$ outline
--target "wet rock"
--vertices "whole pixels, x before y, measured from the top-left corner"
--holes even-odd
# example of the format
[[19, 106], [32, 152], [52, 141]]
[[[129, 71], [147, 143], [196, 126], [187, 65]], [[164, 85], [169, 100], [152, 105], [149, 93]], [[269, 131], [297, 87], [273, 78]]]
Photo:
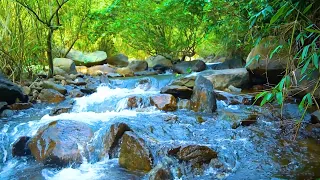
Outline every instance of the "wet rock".
[[191, 109], [191, 101], [187, 99], [179, 99], [177, 105], [179, 110], [180, 109]]
[[66, 77], [60, 75], [56, 75], [53, 77], [55, 81], [59, 81], [66, 80]]
[[178, 120], [178, 116], [174, 115], [170, 115], [166, 116], [164, 120], [168, 122], [176, 122]]
[[241, 125], [244, 126], [248, 126], [257, 122], [257, 119], [258, 115], [254, 114], [252, 114], [248, 116], [248, 118], [241, 120]]
[[134, 72], [128, 67], [122, 67], [124, 68], [120, 68], [116, 69], [116, 73], [117, 73], [125, 77], [130, 77], [134, 76]]
[[19, 138], [13, 143], [12, 148], [12, 155], [15, 156], [26, 156], [31, 155], [31, 152], [28, 146], [29, 140], [32, 138], [25, 136]]
[[213, 150], [210, 148], [206, 146], [194, 145], [190, 145], [185, 147], [180, 148], [179, 153], [178, 151], [177, 156], [179, 160], [191, 162], [193, 164], [197, 163], [198, 164], [206, 164], [210, 162], [212, 158], [217, 158], [217, 153]]
[[23, 102], [27, 102], [28, 98], [23, 94], [23, 92], [20, 87], [19, 87], [15, 84], [3, 76], [0, 71], [0, 102], [7, 102], [9, 105], [15, 103], [17, 100], [18, 99]]
[[[274, 36], [270, 36], [262, 39], [258, 45], [252, 49], [246, 60], [247, 65], [248, 64], [247, 68], [252, 72], [252, 77], [259, 80], [256, 81], [262, 81], [259, 83], [264, 83], [268, 81], [269, 82], [274, 84], [278, 83], [281, 79], [281, 75], [285, 70], [288, 62], [291, 61], [290, 55], [288, 53], [288, 48], [285, 44], [287, 43]], [[273, 55], [272, 59], [270, 59], [270, 55], [278, 45], [283, 45], [283, 48]], [[259, 60], [252, 60], [252, 59], [258, 58], [259, 56]]]
[[211, 82], [207, 79], [202, 76], [198, 76], [196, 79], [195, 84], [193, 91], [193, 93], [191, 99], [192, 110], [193, 110], [196, 112], [202, 112], [211, 113], [217, 110], [216, 98], [213, 86]]
[[155, 56], [150, 57], [146, 60], [148, 64], [149, 65], [147, 66], [152, 68], [158, 65], [160, 65], [161, 66], [169, 69], [169, 68], [173, 67], [173, 65], [171, 61], [172, 60], [170, 60], [163, 56], [159, 55]]
[[153, 159], [150, 151], [146, 145], [143, 139], [139, 138], [132, 132], [128, 131], [124, 133], [120, 151], [119, 160], [119, 165], [131, 171], [139, 171], [148, 172], [152, 169], [153, 163]]
[[14, 104], [13, 104], [9, 106], [11, 110], [19, 110], [28, 109], [32, 107], [34, 105], [31, 103], [16, 103]]
[[77, 89], [74, 89], [70, 91], [69, 94], [71, 98], [77, 98], [85, 96], [84, 95], [83, 91], [82, 93], [81, 90]]
[[170, 85], [183, 86], [187, 87], [191, 89], [193, 89], [194, 85], [195, 87], [195, 82], [196, 76], [192, 76], [190, 77], [182, 77], [177, 79], [173, 81]]
[[5, 109], [5, 111], [4, 109], [0, 115], [0, 117], [10, 117], [14, 115], [13, 111], [9, 109]]
[[65, 58], [55, 58], [53, 61], [53, 66], [56, 67], [57, 67], [63, 70], [68, 74], [75, 74], [77, 73], [75, 63], [74, 64], [73, 60]]
[[53, 83], [55, 82], [49, 81], [43, 81], [42, 87], [45, 89], [50, 89], [55, 90], [64, 95], [68, 92], [67, 91], [66, 88], [61, 85], [57, 84]]
[[138, 108], [138, 107], [142, 102], [142, 98], [140, 97], [134, 96], [130, 96], [132, 97], [128, 97], [127, 103], [127, 107], [131, 109], [134, 108]]
[[196, 60], [192, 61], [183, 61], [176, 64], [173, 67], [174, 72], [176, 72], [180, 74], [185, 74], [193, 72], [198, 72], [202, 71], [206, 69], [206, 64], [201, 60]]
[[57, 91], [52, 89], [43, 89], [40, 93], [37, 98], [41, 101], [43, 102], [52, 103], [58, 103], [64, 101], [65, 99], [64, 95], [63, 95]]
[[112, 67], [106, 64], [102, 65], [99, 65], [93, 66], [87, 69], [87, 73], [84, 73], [89, 75], [92, 76], [96, 76], [105, 74], [114, 73], [116, 72], [115, 68]]
[[192, 89], [189, 88], [185, 86], [169, 85], [171, 86], [166, 86], [162, 88], [161, 89], [161, 93], [164, 94], [170, 94], [176, 97], [176, 98], [189, 99], [190, 99], [193, 92]]
[[85, 86], [84, 88], [80, 89], [80, 91], [86, 94], [91, 94], [96, 92], [97, 91], [97, 87], [98, 87], [100, 83], [95, 80], [89, 80]]
[[205, 121], [202, 116], [197, 116], [196, 118], [198, 123], [200, 123], [200, 124], [205, 122]]
[[109, 159], [119, 157], [119, 154], [118, 154], [120, 147], [120, 140], [125, 132], [127, 131], [131, 131], [131, 130], [127, 124], [123, 123], [118, 123], [111, 125], [109, 132], [106, 135], [103, 141], [103, 144], [104, 150], [102, 155], [106, 155], [108, 154]]
[[52, 116], [56, 116], [59, 115], [63, 113], [69, 113], [72, 109], [72, 105], [60, 105], [51, 110], [50, 114], [48, 115]]
[[[69, 74], [67, 72], [62, 69], [58, 67], [54, 67], [53, 72], [54, 76], [55, 75], [67, 76]], [[40, 76], [39, 74], [39, 77], [46, 78], [47, 78], [47, 74], [46, 76], [42, 75]]]
[[170, 69], [170, 68], [164, 65], [158, 64], [159, 65], [155, 65], [153, 68], [153, 70], [157, 72], [158, 74], [162, 74], [166, 72], [166, 71]]
[[71, 50], [67, 55], [66, 57], [74, 61], [77, 66], [83, 66], [90, 67], [92, 66], [105, 64], [105, 60], [107, 59], [107, 55], [106, 52], [102, 51], [97, 51], [89, 53], [84, 53], [80, 51], [75, 50]]
[[311, 114], [311, 123], [314, 124], [320, 123], [320, 110], [318, 110], [314, 112]]
[[177, 109], [177, 105], [176, 98], [173, 96], [169, 94], [160, 94], [162, 95], [157, 95], [150, 97], [151, 104], [156, 106], [159, 110], [168, 111], [175, 111]]
[[123, 76], [117, 73], [108, 73], [107, 76], [113, 78], [119, 77], [123, 77]]
[[244, 68], [237, 68], [239, 69], [235, 69], [215, 70], [207, 70], [199, 73], [198, 75], [201, 75], [211, 81], [214, 86], [215, 89], [223, 90], [227, 88], [231, 85], [238, 88], [245, 88], [249, 86], [250, 84], [249, 75], [248, 71]]
[[87, 154], [81, 151], [86, 150], [86, 146], [92, 137], [93, 133], [91, 129], [87, 124], [75, 121], [67, 120], [59, 120], [50, 123], [40, 128], [35, 136], [30, 140], [29, 147], [32, 154], [38, 162], [41, 162], [45, 164], [52, 164], [60, 166], [66, 166], [72, 163], [78, 164], [82, 162], [82, 155]]
[[237, 105], [241, 104], [246, 105], [252, 105], [254, 101], [254, 96], [248, 95], [244, 95], [232, 94], [227, 92], [221, 91], [214, 91], [216, 92], [216, 96], [217, 100], [221, 100], [225, 102], [228, 105]]
[[83, 81], [85, 80], [81, 78], [77, 78], [74, 80], [66, 80], [67, 84], [69, 84], [77, 86], [83, 86], [87, 84], [87, 82]]
[[222, 57], [217, 59], [216, 58], [217, 62], [222, 62], [220, 63], [216, 63], [211, 66], [211, 69], [218, 70], [227, 69], [244, 68], [246, 63], [245, 62], [245, 61], [241, 56], [237, 55], [236, 56], [228, 57]]
[[133, 72], [137, 72], [147, 70], [148, 68], [148, 63], [145, 61], [137, 60], [133, 60], [135, 61], [131, 61], [128, 66]]
[[150, 171], [149, 176], [149, 180], [172, 180], [174, 179], [172, 174], [168, 169], [161, 167], [157, 167], [151, 170], [153, 171]]
[[119, 67], [124, 67], [128, 66], [129, 62], [128, 61], [128, 57], [126, 55], [122, 54], [119, 54], [108, 58], [107, 61], [108, 64]]

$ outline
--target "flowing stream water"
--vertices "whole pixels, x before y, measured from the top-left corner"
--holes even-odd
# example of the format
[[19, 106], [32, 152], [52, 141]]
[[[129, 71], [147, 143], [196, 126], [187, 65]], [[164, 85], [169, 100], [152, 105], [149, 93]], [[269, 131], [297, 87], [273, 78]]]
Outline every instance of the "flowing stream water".
[[[320, 146], [316, 139], [309, 139], [290, 144], [281, 138], [279, 124], [274, 121], [273, 112], [269, 109], [256, 106], [230, 105], [218, 100], [218, 111], [212, 114], [196, 113], [189, 110], [181, 109], [174, 112], [164, 112], [158, 110], [150, 104], [148, 96], [160, 93], [160, 89], [176, 77], [172, 75], [160, 75], [158, 76], [112, 79], [109, 84], [103, 84], [91, 95], [76, 99], [71, 112], [53, 116], [48, 115], [54, 105], [39, 104], [28, 110], [16, 112], [13, 117], [0, 119], [0, 180], [11, 179], [54, 180], [58, 179], [64, 180], [73, 179], [78, 180], [111, 179], [149, 179], [143, 174], [129, 172], [119, 166], [118, 159], [99, 158], [99, 154], [102, 148], [102, 138], [111, 125], [117, 122], [124, 122], [138, 135], [146, 141], [148, 146], [154, 155], [154, 165], [169, 164], [175, 179], [270, 179], [295, 178], [312, 179], [320, 176]], [[41, 126], [56, 120], [71, 120], [85, 122], [94, 130], [94, 137], [88, 144], [96, 150], [90, 153], [90, 159], [84, 159], [80, 166], [74, 167], [57, 168], [40, 164], [31, 157], [12, 157], [11, 151], [13, 142], [21, 136], [33, 136]], [[204, 145], [215, 150], [218, 154], [218, 158], [225, 168], [219, 169], [206, 164], [201, 173], [195, 171], [186, 163], [182, 163], [171, 157], [164, 155], [168, 148], [191, 144]], [[241, 126], [235, 129], [231, 128], [234, 122], [253, 113], [258, 114], [258, 122], [249, 126]], [[130, 109], [126, 106], [127, 98], [134, 95], [143, 99], [138, 108]], [[177, 117], [176, 121], [164, 121], [171, 117]], [[204, 121], [198, 122], [199, 116]]]

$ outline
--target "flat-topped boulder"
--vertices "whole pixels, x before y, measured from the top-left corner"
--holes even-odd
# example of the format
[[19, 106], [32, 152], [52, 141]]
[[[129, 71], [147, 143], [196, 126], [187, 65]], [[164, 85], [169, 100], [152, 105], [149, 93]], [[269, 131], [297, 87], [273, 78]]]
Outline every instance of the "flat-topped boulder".
[[100, 65], [105, 64], [107, 57], [107, 56], [106, 52], [102, 51], [89, 52], [89, 53], [79, 51], [75, 50], [71, 50], [67, 55], [66, 57], [74, 61], [77, 66], [85, 66], [90, 67], [96, 65]]
[[206, 70], [197, 74], [191, 75], [192, 76], [196, 76], [200, 75], [206, 78], [212, 82], [215, 89], [223, 90], [231, 85], [238, 88], [244, 88], [248, 86], [249, 86], [250, 80], [248, 71], [244, 68], [236, 68], [238, 69], [234, 69], [214, 70]]

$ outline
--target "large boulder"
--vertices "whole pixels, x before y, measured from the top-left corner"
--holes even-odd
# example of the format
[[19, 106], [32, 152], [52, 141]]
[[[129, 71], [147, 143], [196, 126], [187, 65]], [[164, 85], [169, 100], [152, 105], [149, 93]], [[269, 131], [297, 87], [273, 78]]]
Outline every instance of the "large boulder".
[[231, 85], [238, 88], [245, 88], [249, 86], [250, 84], [250, 79], [248, 71], [244, 68], [238, 68], [236, 69], [214, 70], [207, 70], [199, 73], [198, 75], [201, 75], [206, 78], [212, 82], [215, 89], [218, 89], [223, 90]]
[[244, 68], [245, 66], [245, 61], [241, 56], [237, 55], [234, 56], [226, 57], [225, 58], [223, 61], [224, 62], [219, 63], [215, 63], [209, 66], [211, 70], [212, 69], [217, 70], [227, 69]]
[[84, 53], [80, 51], [75, 50], [71, 50], [67, 55], [66, 57], [74, 61], [74, 63], [78, 66], [85, 66], [90, 67], [96, 65], [100, 65], [105, 64], [106, 58], [107, 60], [107, 56], [106, 52], [102, 51], [97, 51], [89, 53]]
[[319, 85], [318, 87], [314, 92], [314, 87], [315, 88], [320, 76], [320, 74], [317, 70], [313, 71], [305, 77], [301, 74], [301, 70], [299, 68], [289, 75], [291, 75], [291, 77], [292, 85], [296, 87], [291, 90], [291, 94], [300, 97], [302, 97], [308, 93], [314, 93], [313, 95], [316, 99], [320, 99], [320, 89]]
[[120, 146], [120, 141], [124, 133], [131, 130], [127, 124], [123, 123], [118, 123], [111, 125], [111, 126], [109, 130], [104, 138], [103, 143], [103, 150], [101, 156], [104, 156], [109, 155], [107, 156], [111, 159], [112, 158], [118, 157], [118, 154]]
[[65, 58], [55, 58], [53, 61], [54, 68], [58, 67], [59, 68], [65, 71], [66, 73], [71, 74], [76, 74], [77, 72], [75, 64], [73, 60]]
[[128, 66], [129, 63], [128, 58], [126, 55], [122, 54], [117, 54], [117, 55], [110, 57], [107, 59], [107, 63], [114, 66], [120, 67], [124, 67]]
[[176, 79], [171, 83], [170, 84], [170, 85], [177, 86], [183, 86], [193, 89], [193, 88], [195, 84], [195, 82], [196, 76], [189, 76], [185, 77], [181, 77], [177, 79]]
[[37, 99], [43, 102], [52, 103], [58, 103], [64, 101], [65, 99], [64, 95], [63, 95], [57, 91], [52, 89], [42, 89], [40, 93], [37, 98], [39, 98]]
[[175, 111], [177, 108], [177, 103], [176, 99], [173, 95], [169, 94], [161, 94], [159, 95], [151, 96], [150, 98], [151, 104], [156, 106], [159, 110], [168, 111]]
[[46, 164], [52, 164], [60, 166], [66, 166], [72, 163], [78, 164], [82, 162], [82, 156], [87, 153], [84, 153], [81, 151], [86, 150], [87, 143], [92, 139], [93, 133], [91, 129], [87, 124], [75, 121], [67, 120], [59, 120], [50, 123], [40, 128], [35, 136], [30, 140], [29, 147], [33, 156], [34, 156], [37, 161]]
[[211, 113], [217, 110], [216, 98], [213, 85], [210, 81], [202, 76], [198, 76], [196, 79], [195, 84], [193, 91], [192, 97], [191, 98], [192, 110], [194, 110], [196, 112], [202, 112]]
[[124, 77], [130, 77], [134, 76], [134, 72], [128, 67], [124, 67], [122, 68], [118, 68], [116, 69], [116, 73], [117, 73]]
[[173, 65], [170, 59], [167, 59], [166, 57], [159, 55], [155, 56], [150, 57], [147, 59], [146, 60], [148, 64], [149, 65], [147, 66], [152, 68], [158, 65], [158, 66], [162, 66], [168, 68], [174, 67], [173, 66]]
[[193, 72], [198, 72], [202, 71], [206, 69], [206, 64], [201, 60], [196, 60], [192, 61], [183, 61], [178, 63], [173, 66], [173, 70], [178, 73], [181, 74], [185, 74]]
[[12, 82], [6, 78], [0, 73], [0, 102], [7, 102], [9, 105], [15, 103], [17, 99], [18, 99], [23, 102], [27, 102], [28, 100], [27, 96], [24, 95], [22, 89]]
[[[274, 36], [270, 36], [261, 40], [257, 46], [252, 49], [246, 60], [248, 70], [252, 73], [253, 78], [256, 79], [257, 83], [265, 82], [267, 81], [271, 83], [276, 83], [281, 80], [281, 76], [287, 66], [287, 64], [291, 59], [284, 41]], [[279, 49], [278, 53], [274, 53], [272, 57], [270, 56], [273, 52], [280, 44], [284, 48]]]
[[128, 66], [133, 72], [138, 72], [143, 71], [148, 69], [148, 63], [145, 61], [137, 60], [133, 60], [135, 61], [131, 61]]
[[136, 136], [133, 132], [129, 131], [126, 131], [123, 136], [123, 137], [120, 150], [119, 161], [120, 166], [121, 166], [131, 171], [139, 171], [148, 172], [152, 169], [153, 163], [153, 158], [151, 153], [144, 141], [144, 140]]
[[90, 76], [95, 76], [105, 74], [114, 73], [116, 72], [114, 68], [106, 64], [102, 65], [98, 65], [87, 68], [87, 72], [83, 67], [80, 67], [78, 68], [84, 70], [82, 71], [87, 73], [83, 73], [85, 74], [92, 75]]

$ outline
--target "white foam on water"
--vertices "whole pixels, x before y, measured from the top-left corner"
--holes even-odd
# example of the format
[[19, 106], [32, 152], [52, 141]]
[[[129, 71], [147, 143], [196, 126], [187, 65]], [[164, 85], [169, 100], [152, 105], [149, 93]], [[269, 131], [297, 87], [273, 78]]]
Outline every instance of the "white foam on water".
[[121, 98], [132, 95], [151, 94], [157, 94], [160, 92], [155, 90], [150, 90], [146, 91], [138, 87], [134, 89], [118, 88], [112, 89], [107, 86], [101, 86], [97, 88], [97, 92], [90, 95], [79, 98], [76, 99], [75, 108], [76, 106], [75, 111], [78, 112], [82, 112], [86, 110], [88, 106], [93, 105], [97, 103], [101, 103], [108, 99]]

